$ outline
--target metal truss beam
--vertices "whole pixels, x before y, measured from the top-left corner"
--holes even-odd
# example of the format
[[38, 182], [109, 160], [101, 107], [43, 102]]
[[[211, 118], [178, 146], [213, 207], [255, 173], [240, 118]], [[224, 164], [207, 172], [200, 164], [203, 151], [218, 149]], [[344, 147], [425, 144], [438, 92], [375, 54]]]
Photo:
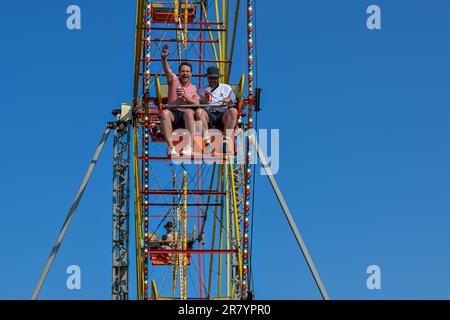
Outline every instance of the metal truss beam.
[[129, 224], [130, 208], [129, 204], [130, 200], [130, 129], [131, 125], [129, 121], [118, 121], [114, 123], [113, 168], [113, 213], [112, 222], [113, 226], [112, 239], [112, 300], [129, 300]]

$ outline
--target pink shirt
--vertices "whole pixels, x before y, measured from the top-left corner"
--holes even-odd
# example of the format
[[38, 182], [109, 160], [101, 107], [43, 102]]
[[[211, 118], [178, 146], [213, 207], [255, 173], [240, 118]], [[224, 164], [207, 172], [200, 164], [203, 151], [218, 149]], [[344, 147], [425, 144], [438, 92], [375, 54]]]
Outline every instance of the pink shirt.
[[[190, 98], [197, 99], [199, 99], [196, 86], [190, 83], [186, 86], [183, 86], [180, 81], [177, 75], [173, 74], [173, 80], [171, 84], [169, 84], [168, 91], [168, 104], [183, 105], [189, 104], [188, 102], [183, 100], [183, 99], [178, 98], [177, 92], [177, 88], [181, 86], [184, 91], [185, 95]], [[175, 108], [175, 110], [184, 111], [184, 108]]]

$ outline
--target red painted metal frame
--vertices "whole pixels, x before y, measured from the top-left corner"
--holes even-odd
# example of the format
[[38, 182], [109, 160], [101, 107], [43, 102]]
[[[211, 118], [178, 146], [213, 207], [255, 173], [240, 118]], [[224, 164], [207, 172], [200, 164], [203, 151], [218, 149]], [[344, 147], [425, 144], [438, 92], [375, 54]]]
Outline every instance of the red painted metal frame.
[[[213, 40], [205, 39], [199, 40], [201, 39], [187, 39], [186, 41], [189, 43], [218, 43], [218, 40]], [[174, 38], [152, 38], [151, 41], [154, 42], [178, 42], [178, 39]]]
[[[201, 155], [185, 157], [180, 156], [173, 159], [168, 156], [166, 157], [139, 157], [139, 160], [144, 160], [165, 161], [172, 161], [170, 160], [178, 161], [182, 161], [191, 160], [191, 164], [195, 164], [197, 160], [198, 161], [202, 161], [211, 164], [215, 163], [218, 164], [223, 164], [227, 162], [226, 155], [224, 154], [220, 154], [216, 156], [201, 156]], [[160, 142], [164, 142], [162, 141], [157, 141]]]
[[[204, 203], [200, 204], [196, 203], [189, 203], [186, 205], [191, 207], [196, 206], [207, 206], [205, 205], [212, 206], [220, 206], [223, 204], [221, 203]], [[166, 206], [166, 207], [171, 205], [173, 204], [168, 202], [156, 203], [151, 203], [145, 204], [143, 201], [142, 204], [144, 206], [150, 206], [148, 207], [155, 206]]]
[[[215, 26], [219, 25], [222, 26], [223, 24], [223, 22], [191, 22], [193, 23], [188, 23], [188, 25], [217, 25]], [[173, 22], [169, 22], [165, 24], [176, 24], [176, 25], [179, 23]]]
[[[166, 218], [167, 216], [167, 214], [149, 214], [149, 217], [160, 218]], [[200, 216], [196, 215], [188, 215], [189, 218], [194, 218], [203, 217], [203, 215]]]
[[[179, 195], [183, 194], [183, 191], [181, 190], [157, 189], [159, 190], [151, 190], [147, 191], [143, 190], [142, 189], [141, 194], [158, 195]], [[225, 195], [225, 193], [212, 190], [187, 190], [187, 194], [190, 195], [211, 195], [218, 196]]]
[[[174, 27], [170, 27], [166, 28], [162, 27], [153, 27], [152, 30], [163, 31], [183, 31], [184, 29], [185, 28]], [[213, 32], [227, 32], [227, 30], [226, 29], [222, 29], [218, 28], [216, 29], [209, 29]], [[188, 28], [188, 31], [204, 31], [204, 29], [200, 27], [201, 28]], [[202, 25], [203, 24], [199, 25], [202, 26]], [[143, 29], [145, 29], [144, 27]]]
[[[230, 61], [221, 60], [205, 59], [183, 59], [183, 61], [192, 62], [201, 62], [214, 63], [218, 62], [219, 63], [230, 63]], [[177, 62], [180, 60], [176, 59], [167, 59], [167, 61], [172, 62]], [[150, 61], [154, 61], [159, 62], [163, 60], [161, 59], [150, 59]], [[199, 75], [200, 74], [203, 72], [199, 71]]]
[[150, 254], [172, 253], [181, 253], [202, 254], [226, 254], [235, 253], [238, 251], [236, 250], [218, 250], [204, 249], [200, 250], [194, 249], [185, 249], [187, 250], [179, 249], [180, 250], [174, 249], [166, 249], [162, 250], [156, 249], [151, 249], [147, 251]]

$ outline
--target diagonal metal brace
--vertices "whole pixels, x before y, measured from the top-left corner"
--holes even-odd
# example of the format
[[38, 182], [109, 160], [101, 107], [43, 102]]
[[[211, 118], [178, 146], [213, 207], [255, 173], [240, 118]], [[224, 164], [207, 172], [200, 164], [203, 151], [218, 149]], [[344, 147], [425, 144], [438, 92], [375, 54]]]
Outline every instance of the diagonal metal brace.
[[65, 235], [72, 219], [83, 194], [91, 176], [98, 159], [107, 140], [109, 134], [112, 128], [114, 128], [115, 124], [110, 122], [107, 126], [101, 138], [87, 171], [76, 196], [72, 204], [62, 227], [41, 275], [32, 295], [32, 300], [36, 300], [40, 292], [46, 278], [58, 251]]
[[259, 158], [274, 191], [282, 208], [285, 215], [292, 230], [304, 257], [312, 274], [317, 285], [324, 300], [328, 300], [330, 299], [317, 271], [311, 257], [298, 229], [290, 211], [285, 200], [273, 175], [267, 163], [265, 156], [261, 150], [257, 141], [255, 142], [253, 138], [251, 143], [255, 146]]

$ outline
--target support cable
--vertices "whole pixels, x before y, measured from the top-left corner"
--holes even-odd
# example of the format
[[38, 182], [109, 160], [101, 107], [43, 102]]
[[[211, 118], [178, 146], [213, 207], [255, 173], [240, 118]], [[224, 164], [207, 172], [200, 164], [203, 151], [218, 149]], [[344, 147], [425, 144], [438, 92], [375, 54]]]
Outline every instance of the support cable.
[[108, 124], [101, 138], [87, 171], [76, 196], [72, 204], [55, 243], [41, 275], [32, 295], [32, 300], [36, 300], [41, 290], [45, 280], [51, 267], [57, 253], [64, 238], [68, 228], [76, 210], [87, 185], [89, 181], [95, 166], [100, 155], [107, 140], [109, 134], [111, 130], [115, 125], [115, 123], [108, 123]]
[[268, 165], [265, 157], [262, 151], [260, 150], [259, 145], [256, 141], [252, 141], [256, 149], [259, 158], [265, 171], [268, 178], [281, 206], [299, 246], [311, 272], [316, 283], [324, 300], [328, 300], [330, 299], [317, 271], [310, 255], [298, 229], [290, 211], [285, 200], [273, 175]]

